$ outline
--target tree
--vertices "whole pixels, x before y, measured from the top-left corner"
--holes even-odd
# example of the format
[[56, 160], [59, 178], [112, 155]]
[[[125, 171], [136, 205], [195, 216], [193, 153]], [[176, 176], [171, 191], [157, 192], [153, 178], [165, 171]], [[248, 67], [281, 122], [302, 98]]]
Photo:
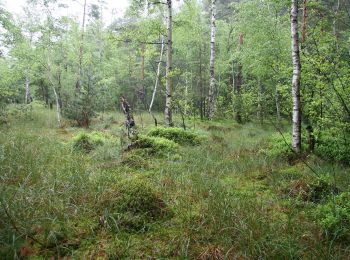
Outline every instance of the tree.
[[165, 124], [168, 126], [173, 126], [172, 115], [172, 61], [172, 0], [167, 0], [167, 53], [166, 74], [166, 98], [164, 115], [165, 117]]
[[299, 48], [298, 19], [298, 0], [292, 0], [291, 13], [291, 30], [292, 52], [293, 71], [292, 84], [293, 109], [293, 115], [292, 138], [292, 144], [293, 150], [297, 153], [301, 153], [301, 114], [300, 91], [300, 86], [301, 68]]
[[211, 3], [211, 30], [210, 51], [210, 83], [209, 88], [208, 103], [209, 101], [208, 108], [208, 116], [209, 120], [212, 120], [214, 116], [215, 110], [215, 46], [216, 26], [216, 0], [212, 0]]

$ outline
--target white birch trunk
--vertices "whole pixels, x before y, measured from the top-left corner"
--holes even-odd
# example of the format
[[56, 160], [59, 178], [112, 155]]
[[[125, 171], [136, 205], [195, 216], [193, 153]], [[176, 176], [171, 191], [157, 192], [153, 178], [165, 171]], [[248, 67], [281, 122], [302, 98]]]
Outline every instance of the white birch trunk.
[[167, 0], [167, 36], [168, 37], [167, 41], [167, 53], [166, 74], [166, 99], [164, 115], [165, 117], [165, 123], [168, 127], [173, 125], [172, 118], [172, 107], [171, 109], [172, 101], [172, 74], [171, 76], [172, 70], [172, 0]]
[[214, 116], [215, 110], [215, 46], [216, 26], [216, 0], [212, 0], [211, 3], [211, 38], [210, 47], [211, 51], [210, 56], [210, 82], [209, 86], [208, 105], [208, 117], [210, 121]]
[[79, 54], [79, 73], [78, 80], [76, 86], [76, 90], [79, 91], [80, 91], [82, 83], [81, 83], [83, 75], [83, 68], [82, 62], [83, 64], [84, 45], [85, 28], [86, 10], [87, 1], [85, 0], [84, 3], [83, 8], [83, 12], [82, 29], [81, 38]]
[[60, 106], [59, 99], [55, 86], [52, 76], [51, 71], [51, 65], [49, 55], [48, 53], [47, 63], [48, 61], [48, 77], [52, 87], [54, 93], [56, 105], [56, 112], [58, 127], [61, 127], [61, 110]]
[[27, 70], [26, 72], [25, 85], [25, 103], [28, 104], [31, 102], [30, 86], [30, 81]]
[[156, 93], [158, 85], [160, 74], [160, 69], [163, 58], [164, 46], [164, 37], [162, 37], [162, 41], [161, 46], [160, 56], [157, 69], [157, 74], [154, 88], [151, 101], [149, 108], [149, 113], [151, 113]]
[[292, 56], [293, 68], [292, 87], [293, 109], [293, 116], [292, 139], [292, 145], [293, 149], [296, 153], [300, 153], [301, 149], [301, 115], [300, 92], [300, 85], [301, 69], [299, 48], [298, 29], [298, 0], [292, 0], [291, 13], [291, 34]]

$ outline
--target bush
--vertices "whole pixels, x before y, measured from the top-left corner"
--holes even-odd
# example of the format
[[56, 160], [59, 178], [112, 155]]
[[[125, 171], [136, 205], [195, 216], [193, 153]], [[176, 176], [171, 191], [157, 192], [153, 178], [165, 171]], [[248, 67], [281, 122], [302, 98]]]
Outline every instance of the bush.
[[350, 136], [344, 137], [346, 136], [339, 136], [339, 130], [332, 132], [331, 131], [322, 133], [319, 139], [318, 137], [315, 153], [321, 157], [326, 159], [335, 161], [340, 162], [346, 164], [350, 164]]
[[94, 131], [90, 133], [85, 132], [81, 132], [76, 136], [73, 138], [72, 142], [72, 146], [74, 150], [78, 150], [82, 151], [89, 152], [98, 147], [103, 145], [108, 142], [112, 142], [116, 143], [116, 142], [112, 137], [100, 132]]
[[327, 237], [331, 239], [342, 240], [350, 240], [350, 192], [346, 192], [336, 196], [327, 203], [319, 206], [316, 210], [316, 220], [321, 227], [324, 233]]
[[150, 131], [147, 136], [158, 137], [162, 137], [175, 142], [182, 145], [197, 145], [200, 143], [200, 139], [198, 135], [194, 132], [186, 131], [180, 128], [165, 128], [159, 127], [161, 128], [155, 128], [150, 130]]
[[124, 180], [117, 184], [115, 193], [112, 198], [109, 197], [102, 205], [107, 203], [106, 207], [107, 207], [109, 213], [105, 217], [110, 228], [114, 229], [123, 228], [129, 230], [145, 230], [148, 224], [165, 216], [167, 212], [165, 203], [156, 192], [145, 180], [138, 178], [134, 178], [130, 179]]
[[134, 148], [143, 149], [148, 149], [149, 152], [155, 154], [162, 154], [172, 152], [179, 146], [173, 141], [162, 137], [155, 137], [142, 135], [138, 135], [136, 140], [129, 146], [130, 149]]
[[[285, 160], [292, 161], [296, 159], [299, 155], [295, 154], [292, 149], [292, 143], [291, 145], [292, 135], [290, 134], [284, 134], [284, 138], [279, 134], [274, 136], [270, 139], [270, 146], [269, 148], [268, 155], [273, 158], [283, 159]], [[302, 151], [306, 151], [306, 141], [303, 137], [302, 140]]]

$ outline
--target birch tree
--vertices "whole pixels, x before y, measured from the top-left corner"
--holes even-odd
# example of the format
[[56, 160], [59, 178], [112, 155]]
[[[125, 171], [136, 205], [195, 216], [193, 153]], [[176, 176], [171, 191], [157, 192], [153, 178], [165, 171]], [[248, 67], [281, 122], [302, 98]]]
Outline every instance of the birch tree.
[[210, 82], [209, 86], [208, 105], [208, 116], [209, 120], [212, 120], [214, 116], [215, 110], [215, 46], [216, 26], [216, 0], [212, 0], [211, 3], [211, 28], [210, 55]]
[[293, 109], [293, 116], [292, 139], [292, 145], [293, 149], [296, 153], [300, 153], [301, 149], [301, 115], [300, 92], [300, 85], [301, 69], [299, 48], [298, 29], [298, 0], [292, 0], [291, 13], [291, 36], [292, 58], [293, 66], [292, 87]]
[[172, 101], [172, 48], [172, 0], [167, 0], [167, 52], [166, 73], [166, 98], [164, 115], [165, 117], [165, 123], [168, 127], [173, 125], [172, 118], [172, 107], [171, 109]]
[[156, 93], [158, 85], [160, 75], [160, 71], [161, 65], [163, 59], [164, 41], [164, 37], [162, 37], [161, 44], [160, 56], [159, 61], [157, 67], [157, 72], [155, 84], [153, 92], [152, 97], [149, 108], [149, 112], [154, 120], [155, 124], [156, 127], [157, 125], [157, 120], [153, 113], [152, 114], [152, 109]]

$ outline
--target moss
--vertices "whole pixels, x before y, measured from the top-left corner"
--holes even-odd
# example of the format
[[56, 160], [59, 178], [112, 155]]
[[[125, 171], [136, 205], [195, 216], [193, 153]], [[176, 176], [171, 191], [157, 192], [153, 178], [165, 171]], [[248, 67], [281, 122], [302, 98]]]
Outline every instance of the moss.
[[131, 153], [124, 153], [122, 156], [121, 160], [121, 164], [127, 166], [131, 168], [140, 169], [145, 169], [149, 168], [149, 165], [147, 161], [144, 157], [134, 152], [129, 152]]
[[201, 139], [200, 138], [196, 133], [190, 131], [186, 131], [180, 128], [165, 128], [159, 127], [161, 128], [154, 128], [149, 131], [148, 136], [157, 137], [162, 137], [175, 142], [182, 145], [196, 145], [200, 144]]
[[89, 152], [93, 150], [99, 146], [101, 146], [109, 142], [110, 143], [111, 142], [116, 143], [116, 142], [113, 137], [110, 136], [106, 134], [100, 132], [94, 131], [90, 133], [84, 132], [83, 131], [79, 133], [72, 139], [72, 146], [74, 150], [78, 150], [82, 151]]
[[164, 201], [160, 197], [158, 193], [149, 185], [145, 179], [137, 178], [133, 178], [120, 181], [115, 188], [115, 193], [112, 198], [109, 194], [102, 203], [107, 208], [109, 213], [105, 218], [112, 230], [124, 229], [130, 231], [144, 231], [148, 229], [149, 224], [166, 216], [169, 212]]
[[162, 154], [171, 152], [175, 151], [178, 146], [174, 141], [161, 137], [155, 137], [142, 135], [138, 135], [136, 140], [129, 146], [129, 149], [135, 149], [133, 148], [140, 149], [147, 149], [148, 152], [152, 154]]
[[299, 198], [305, 201], [309, 201], [315, 203], [319, 203], [327, 199], [331, 195], [338, 194], [340, 190], [325, 177], [322, 176], [311, 180], [304, 179], [306, 178], [301, 178], [291, 181], [286, 188], [282, 188], [283, 193], [290, 197]]

